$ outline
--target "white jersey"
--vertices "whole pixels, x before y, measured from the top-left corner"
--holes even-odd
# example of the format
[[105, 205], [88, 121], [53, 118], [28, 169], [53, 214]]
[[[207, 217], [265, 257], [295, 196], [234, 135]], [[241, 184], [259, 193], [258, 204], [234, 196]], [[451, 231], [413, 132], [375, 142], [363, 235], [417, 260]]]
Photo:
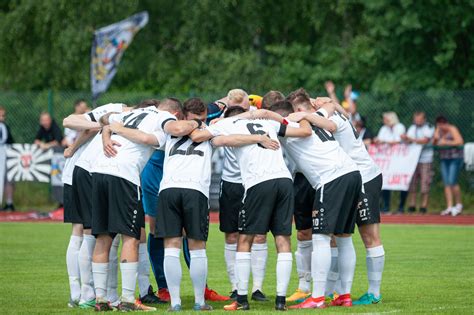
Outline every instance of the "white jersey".
[[191, 189], [199, 191], [209, 198], [209, 191], [211, 179], [211, 169], [212, 147], [209, 141], [198, 143], [192, 141], [188, 136], [178, 137], [167, 135], [166, 140], [165, 158], [163, 168], [163, 177], [160, 184], [160, 192], [165, 189], [170, 188], [182, 188]]
[[353, 160], [348, 156], [340, 146], [331, 133], [321, 128], [312, 125], [313, 132], [311, 136], [303, 138], [286, 138], [282, 140], [285, 151], [296, 164], [296, 168], [303, 173], [314, 189], [317, 189], [339, 177], [351, 172], [358, 170], [357, 166]]
[[[256, 144], [233, 148], [238, 161], [244, 186], [246, 190], [255, 185], [268, 180], [280, 178], [287, 178], [292, 179], [284, 160], [281, 149], [275, 150], [266, 149]], [[273, 121], [261, 120], [253, 120], [241, 119], [237, 117], [233, 117], [224, 119], [207, 128], [213, 136], [241, 134], [239, 135], [263, 134], [267, 133], [273, 140], [278, 140], [277, 132], [278, 133], [281, 125]]]
[[233, 183], [242, 183], [240, 168], [234, 149], [235, 148], [229, 147], [224, 147], [224, 161], [222, 173], [222, 180]]
[[[122, 178], [140, 187], [140, 175], [143, 169], [155, 149], [151, 146], [133, 142], [119, 135], [113, 134], [111, 139], [122, 145], [116, 147], [117, 155], [113, 157], [106, 157], [102, 149], [102, 142], [100, 145], [99, 153], [96, 158], [91, 169], [90, 173], [97, 173], [106, 174]], [[176, 120], [176, 117], [165, 111], [159, 111], [153, 106], [138, 109], [120, 114], [110, 116], [108, 121], [122, 121], [125, 127], [139, 130], [146, 133], [153, 134], [157, 139], [160, 145], [164, 143], [166, 138], [163, 129], [163, 124], [170, 120]]]
[[[72, 157], [66, 159], [63, 169], [62, 174], [62, 182], [65, 184], [72, 185], [72, 180], [73, 170], [75, 166], [81, 158], [83, 152], [84, 152], [91, 142], [91, 139], [80, 146], [77, 150]], [[121, 113], [125, 105], [120, 103], [112, 103], [100, 106], [89, 112], [82, 115], [88, 120], [91, 121], [98, 122], [102, 116], [108, 113], [115, 112]], [[87, 168], [82, 166], [83, 168], [89, 171], [89, 164], [87, 164]], [[83, 157], [80, 163], [82, 165], [86, 156]]]
[[[361, 174], [363, 183], [366, 183], [373, 179], [381, 173], [379, 168], [371, 158], [361, 138], [353, 126], [348, 119], [338, 112], [336, 111], [329, 119], [335, 123], [337, 127], [337, 130], [334, 134], [335, 139], [337, 140], [342, 148], [356, 164]], [[320, 111], [328, 119], [328, 114], [326, 110], [322, 109]]]

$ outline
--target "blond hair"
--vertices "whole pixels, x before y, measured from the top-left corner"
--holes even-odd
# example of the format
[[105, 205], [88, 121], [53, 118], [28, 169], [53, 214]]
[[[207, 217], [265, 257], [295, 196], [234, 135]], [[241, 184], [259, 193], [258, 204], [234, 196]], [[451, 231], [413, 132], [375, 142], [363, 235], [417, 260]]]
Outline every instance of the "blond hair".
[[394, 126], [399, 123], [399, 119], [397, 114], [395, 112], [391, 111], [383, 113], [383, 118], [387, 119], [389, 123], [390, 126]]
[[246, 104], [248, 104], [249, 100], [248, 99], [248, 93], [242, 89], [233, 89], [229, 91], [227, 96], [228, 100], [229, 106], [238, 106]]

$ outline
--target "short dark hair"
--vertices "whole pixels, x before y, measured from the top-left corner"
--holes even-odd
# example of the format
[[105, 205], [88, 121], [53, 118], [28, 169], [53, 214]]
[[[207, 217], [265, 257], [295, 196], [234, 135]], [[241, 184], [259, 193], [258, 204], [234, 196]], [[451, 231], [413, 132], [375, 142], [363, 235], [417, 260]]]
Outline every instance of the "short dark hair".
[[170, 98], [166, 98], [161, 101], [158, 107], [159, 110], [165, 111], [182, 113], [183, 111], [182, 105], [179, 99], [172, 97], [168, 97]]
[[287, 96], [286, 100], [290, 102], [294, 107], [297, 106], [302, 105], [308, 108], [312, 107], [311, 106], [311, 102], [309, 94], [306, 92], [304, 88], [300, 88], [292, 92]]
[[277, 102], [271, 106], [270, 110], [274, 112], [278, 112], [281, 115], [285, 117], [294, 112], [292, 104], [288, 101], [285, 100]]
[[436, 124], [441, 123], [448, 123], [448, 119], [444, 116], [442, 115], [440, 115], [436, 117], [435, 122]]
[[133, 107], [136, 109], [141, 108], [145, 108], [151, 106], [153, 106], [158, 107], [160, 103], [160, 100], [154, 99], [148, 99], [141, 101], [141, 102]]
[[207, 105], [199, 98], [191, 98], [187, 100], [186, 100], [183, 105], [183, 112], [186, 116], [189, 112], [194, 114], [199, 115], [203, 113], [207, 110]]
[[277, 102], [285, 100], [285, 96], [279, 91], [277, 91], [271, 90], [264, 95], [262, 99], [262, 108], [265, 109], [270, 109], [271, 106]]
[[239, 106], [231, 106], [229, 107], [228, 107], [224, 114], [224, 118], [235, 116], [245, 112], [247, 111], [243, 108]]
[[81, 103], [86, 103], [87, 105], [87, 102], [83, 99], [79, 99], [75, 100], [74, 104], [74, 108], [78, 107]]

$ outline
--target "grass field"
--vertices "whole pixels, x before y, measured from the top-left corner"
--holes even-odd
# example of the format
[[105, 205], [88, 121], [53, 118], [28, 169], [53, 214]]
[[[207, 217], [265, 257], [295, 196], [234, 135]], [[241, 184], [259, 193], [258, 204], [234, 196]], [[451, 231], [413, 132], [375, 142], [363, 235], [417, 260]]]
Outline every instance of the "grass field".
[[[443, 313], [459, 314], [474, 313], [474, 300], [471, 296], [474, 292], [474, 227], [455, 226], [384, 225], [382, 231], [386, 255], [385, 271], [382, 288], [383, 304], [345, 309], [331, 307], [326, 310], [316, 310], [311, 313]], [[79, 314], [93, 313], [80, 310], [71, 310], [66, 307], [69, 292], [65, 262], [65, 255], [70, 229], [69, 225], [53, 223], [1, 223], [0, 228], [0, 302], [2, 314], [13, 313], [44, 314], [58, 313]], [[221, 293], [226, 293], [230, 290], [226, 274], [223, 255], [223, 235], [219, 232], [216, 224], [211, 224], [210, 237], [208, 244], [209, 270], [208, 282], [211, 287]], [[252, 310], [247, 314], [268, 314], [273, 311], [273, 303], [275, 287], [275, 252], [273, 246], [269, 246], [270, 250], [264, 289], [273, 301], [265, 303], [251, 303]], [[366, 288], [365, 253], [358, 235], [354, 235], [358, 260], [353, 289], [354, 297], [364, 293]], [[182, 293], [184, 310], [189, 310], [193, 304], [192, 289], [187, 268], [183, 265], [183, 274]], [[293, 264], [293, 275], [289, 290], [290, 294], [296, 289], [297, 282], [296, 268]], [[222, 309], [223, 303], [212, 303], [215, 309], [214, 313], [223, 313]], [[302, 315], [310, 311], [291, 311]], [[168, 306], [160, 306], [159, 311], [164, 312]]]

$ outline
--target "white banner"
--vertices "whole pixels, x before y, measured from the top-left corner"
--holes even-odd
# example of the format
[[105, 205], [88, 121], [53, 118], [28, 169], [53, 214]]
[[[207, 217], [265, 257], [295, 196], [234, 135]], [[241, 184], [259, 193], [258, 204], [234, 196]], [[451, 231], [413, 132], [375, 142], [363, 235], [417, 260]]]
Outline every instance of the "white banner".
[[372, 158], [382, 171], [383, 179], [383, 189], [388, 190], [407, 191], [412, 177], [418, 163], [420, 155], [422, 149], [422, 145], [414, 144], [398, 144], [392, 145], [384, 144], [382, 145], [370, 145], [368, 151]]
[[41, 149], [36, 145], [32, 144], [13, 144], [8, 147], [6, 156], [7, 158], [7, 176], [9, 181], [35, 181], [47, 183], [50, 183], [51, 167], [51, 160], [53, 153], [52, 149], [45, 151]]

